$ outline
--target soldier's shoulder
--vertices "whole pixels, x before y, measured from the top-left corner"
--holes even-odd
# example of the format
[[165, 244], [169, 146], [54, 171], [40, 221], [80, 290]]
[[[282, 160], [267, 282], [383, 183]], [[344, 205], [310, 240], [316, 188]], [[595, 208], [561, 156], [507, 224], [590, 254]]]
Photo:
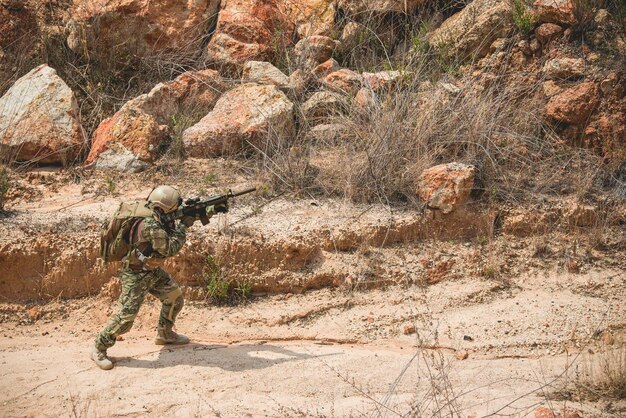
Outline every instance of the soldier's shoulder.
[[150, 231], [163, 230], [163, 228], [159, 222], [153, 218], [144, 218], [143, 221], [144, 231]]

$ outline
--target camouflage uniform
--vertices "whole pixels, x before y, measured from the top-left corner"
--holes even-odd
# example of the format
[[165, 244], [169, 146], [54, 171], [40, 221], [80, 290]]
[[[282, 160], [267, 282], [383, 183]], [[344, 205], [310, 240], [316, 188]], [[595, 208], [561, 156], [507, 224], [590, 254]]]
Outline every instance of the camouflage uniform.
[[121, 310], [114, 316], [95, 340], [96, 347], [100, 350], [105, 350], [115, 344], [116, 337], [129, 331], [148, 292], [160, 299], [163, 304], [160, 315], [159, 322], [160, 327], [173, 325], [177, 315], [183, 307], [183, 299], [181, 289], [171, 276], [158, 266], [159, 262], [178, 253], [186, 241], [186, 226], [180, 223], [175, 227], [166, 230], [155, 218], [144, 218], [135, 225], [131, 234], [131, 241], [134, 247], [123, 262], [123, 267], [119, 276], [122, 287], [120, 298]]

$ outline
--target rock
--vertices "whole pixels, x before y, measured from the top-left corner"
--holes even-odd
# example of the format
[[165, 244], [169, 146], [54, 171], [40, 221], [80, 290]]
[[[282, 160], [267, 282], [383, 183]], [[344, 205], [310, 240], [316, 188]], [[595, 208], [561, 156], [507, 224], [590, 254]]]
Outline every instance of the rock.
[[536, 418], [582, 418], [579, 412], [570, 408], [564, 408], [560, 413], [556, 412], [549, 408], [545, 407], [540, 407], [535, 411], [534, 416]]
[[605, 28], [609, 26], [613, 23], [613, 19], [607, 9], [601, 9], [600, 10], [599, 9], [594, 17], [594, 22], [600, 29]]
[[11, 88], [0, 99], [0, 133], [0, 153], [11, 161], [28, 161], [47, 164], [66, 164], [74, 161], [86, 147], [86, 137], [81, 125], [78, 104], [72, 91], [50, 66], [41, 65], [17, 80]]
[[547, 80], [549, 81], [544, 82], [542, 86], [543, 91], [545, 96], [548, 98], [552, 97], [559, 93], [563, 91], [563, 87], [562, 89], [557, 83], [552, 80]]
[[311, 72], [305, 71], [301, 69], [296, 69], [289, 77], [289, 86], [291, 90], [297, 98], [303, 97], [308, 91], [316, 86], [317, 82], [316, 78]]
[[491, 45], [497, 38], [506, 38], [514, 27], [512, 16], [512, 3], [507, 0], [474, 0], [466, 7], [443, 22], [441, 26], [431, 33], [428, 40], [429, 44], [445, 56], [456, 57], [464, 59], [471, 58], [482, 58], [488, 53]]
[[403, 333], [406, 335], [408, 335], [416, 333], [416, 326], [413, 324], [408, 324], [404, 326]]
[[546, 106], [546, 112], [547, 116], [554, 120], [574, 124], [581, 124], [587, 120], [599, 102], [599, 98], [598, 89], [594, 82], [583, 82], [573, 87], [569, 88], [554, 96], [549, 100]]
[[311, 128], [307, 134], [307, 139], [314, 142], [322, 143], [328, 145], [332, 145], [338, 143], [342, 138], [346, 130], [344, 124], [332, 123], [330, 124], [323, 124], [317, 125]]
[[272, 62], [274, 58], [290, 45], [294, 26], [282, 8], [281, 2], [277, 0], [229, 0], [222, 2], [222, 8], [219, 13], [216, 29], [207, 46], [206, 57], [209, 64], [220, 68], [221, 73], [235, 76], [239, 75], [245, 62], [250, 61], [265, 61]]
[[301, 39], [295, 46], [294, 53], [298, 61], [299, 67], [306, 69], [312, 69], [331, 58], [334, 52], [339, 47], [339, 42], [325, 36], [314, 35]]
[[311, 71], [313, 75], [319, 78], [322, 78], [333, 72], [334, 72], [340, 69], [340, 65], [336, 60], [332, 58], [322, 63], [317, 66]]
[[356, 94], [361, 87], [363, 82], [362, 76], [352, 70], [346, 69], [341, 69], [328, 74], [324, 79], [324, 84], [330, 89], [337, 92], [353, 95]]
[[377, 99], [376, 94], [372, 89], [365, 87], [359, 90], [355, 96], [354, 100], [354, 104], [360, 108], [364, 109], [373, 107], [376, 103]]
[[214, 24], [221, 0], [194, 1], [164, 0], [156, 1], [142, 0], [107, 1], [103, 0], [73, 0], [69, 30], [68, 44], [78, 54], [95, 50], [101, 51], [103, 56], [109, 56], [112, 52], [117, 51], [144, 56], [149, 56], [158, 53], [176, 53], [176, 59], [197, 57], [209, 30]]
[[432, 167], [423, 171], [419, 178], [417, 193], [422, 201], [426, 202], [429, 208], [441, 210], [445, 214], [449, 213], [456, 209], [467, 202], [474, 182], [475, 168], [469, 165], [458, 163], [449, 163]]
[[556, 58], [548, 61], [543, 65], [542, 71], [547, 78], [557, 79], [580, 78], [585, 76], [585, 61], [581, 58]]
[[373, 73], [363, 72], [362, 75], [363, 84], [367, 87], [376, 92], [380, 90], [384, 90], [388, 91], [398, 86], [403, 78], [403, 73], [399, 71], [379, 71], [381, 72]]
[[425, 0], [339, 0], [338, 4], [339, 8], [351, 15], [361, 15], [365, 12], [382, 13], [396, 12], [405, 13], [413, 13], [420, 5], [425, 3]]
[[534, 3], [534, 11], [533, 13], [537, 22], [544, 23], [548, 23], [565, 24], [570, 25], [576, 22], [573, 0], [536, 0]]
[[289, 78], [277, 68], [269, 62], [249, 61], [244, 64], [242, 79], [249, 82], [255, 82], [261, 84], [272, 84], [281, 87], [285, 87], [289, 85]]
[[305, 119], [310, 123], [314, 123], [315, 121], [339, 114], [346, 105], [343, 97], [337, 93], [325, 91], [321, 91], [313, 94], [301, 107], [301, 111]]
[[96, 169], [103, 170], [110, 170], [122, 172], [137, 173], [145, 170], [151, 165], [141, 160], [134, 154], [119, 144], [114, 144], [112, 147], [100, 154], [95, 164]]
[[460, 350], [455, 353], [455, 357], [459, 360], [464, 360], [468, 358], [469, 354], [466, 350]]
[[583, 205], [578, 203], [574, 203], [569, 207], [567, 208], [564, 214], [566, 218], [568, 223], [573, 226], [583, 227], [587, 227], [595, 225], [598, 219], [597, 212], [597, 207], [589, 205]]
[[266, 142], [274, 137], [284, 140], [294, 135], [295, 131], [293, 112], [293, 105], [284, 94], [274, 85], [260, 85], [251, 83], [242, 85], [224, 94], [218, 101], [213, 110], [195, 125], [184, 131], [183, 136], [183, 143], [186, 154], [193, 157], [208, 158], [223, 155], [233, 155], [250, 147], [263, 147]]
[[[172, 81], [158, 84], [150, 92], [129, 101], [112, 117], [101, 122], [94, 134], [91, 150], [85, 163], [92, 163], [113, 144], [118, 144], [121, 155], [117, 157], [112, 156], [113, 152], [106, 155], [107, 161], [95, 166], [112, 169], [128, 166], [130, 160], [127, 154], [131, 153], [137, 159], [150, 164], [157, 159], [163, 149], [168, 144], [170, 130], [179, 128], [175, 125], [181, 123], [181, 119], [189, 118], [198, 113], [204, 114], [211, 109], [226, 87], [222, 78], [215, 70], [204, 70], [184, 73]], [[129, 171], [126, 167], [121, 171]], [[138, 165], [133, 163], [133, 167]]]
[[538, 40], [542, 45], [546, 45], [560, 34], [562, 33], [563, 29], [559, 25], [552, 23], [544, 23], [535, 29], [535, 35]]
[[344, 53], [348, 53], [358, 46], [367, 36], [367, 28], [359, 23], [352, 21], [346, 23], [344, 27], [341, 35], [339, 39]]
[[333, 32], [335, 28], [335, 23], [336, 8], [335, 1], [331, 0], [284, 0], [283, 3], [285, 9], [285, 13], [289, 16], [290, 21], [295, 24], [295, 31], [299, 38], [316, 35], [330, 36]]
[[443, 82], [439, 81], [438, 86], [439, 87], [444, 91], [449, 94], [454, 96], [458, 96], [463, 91], [459, 87], [451, 83]]

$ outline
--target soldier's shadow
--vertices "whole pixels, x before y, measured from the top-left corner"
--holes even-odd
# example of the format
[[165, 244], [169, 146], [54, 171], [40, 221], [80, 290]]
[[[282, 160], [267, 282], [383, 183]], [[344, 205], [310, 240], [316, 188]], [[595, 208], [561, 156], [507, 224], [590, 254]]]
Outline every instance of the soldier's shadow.
[[184, 365], [210, 367], [218, 367], [227, 371], [240, 371], [261, 369], [288, 362], [322, 357], [340, 354], [341, 353], [332, 353], [320, 355], [312, 355], [293, 351], [282, 347], [278, 347], [270, 344], [216, 345], [209, 345], [197, 343], [191, 343], [183, 346], [171, 346], [163, 347], [158, 353], [156, 359], [142, 359], [131, 357], [113, 357], [116, 367], [143, 368], [163, 368]]

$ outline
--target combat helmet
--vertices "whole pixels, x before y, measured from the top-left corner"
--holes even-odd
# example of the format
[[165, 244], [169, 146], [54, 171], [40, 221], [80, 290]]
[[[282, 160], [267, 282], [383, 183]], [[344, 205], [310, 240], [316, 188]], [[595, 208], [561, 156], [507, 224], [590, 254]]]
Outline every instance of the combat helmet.
[[161, 185], [154, 188], [149, 195], [147, 199], [149, 207], [152, 209], [158, 209], [164, 213], [169, 213], [177, 209], [182, 203], [182, 199], [179, 191], [173, 187], [165, 185]]

